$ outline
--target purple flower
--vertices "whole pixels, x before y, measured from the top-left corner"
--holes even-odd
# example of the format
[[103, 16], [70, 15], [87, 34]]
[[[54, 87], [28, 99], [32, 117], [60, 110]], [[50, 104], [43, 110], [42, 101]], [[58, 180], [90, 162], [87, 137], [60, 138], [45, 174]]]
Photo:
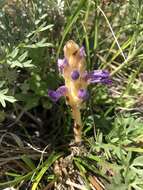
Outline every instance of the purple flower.
[[80, 75], [78, 71], [76, 70], [75, 70], [71, 73], [71, 77], [73, 80], [77, 80], [78, 79]]
[[102, 83], [109, 84], [111, 81], [109, 77], [109, 72], [106, 70], [95, 70], [91, 72], [86, 74], [85, 79], [90, 83]]
[[101, 83], [106, 84], [111, 84], [112, 82], [112, 80], [108, 78], [109, 79], [103, 79], [102, 78]]
[[106, 70], [93, 70], [95, 71], [90, 71], [92, 72], [88, 73], [88, 77], [92, 77], [95, 78], [96, 76], [96, 78], [100, 77], [105, 78], [109, 77], [109, 72]]
[[83, 100], [87, 100], [89, 96], [89, 95], [88, 91], [84, 89], [80, 89], [78, 92], [78, 97]]
[[80, 56], [83, 57], [87, 54], [85, 54], [85, 49], [83, 45], [80, 49]]
[[64, 68], [66, 68], [64, 67], [68, 65], [67, 59], [65, 58], [63, 59], [58, 59], [58, 63], [57, 61], [59, 72], [61, 72], [62, 73]]
[[57, 102], [61, 96], [61, 94], [60, 93], [53, 90], [48, 90], [48, 94], [51, 99], [53, 102]]
[[67, 92], [67, 87], [63, 85], [64, 86], [61, 86], [55, 91], [61, 94], [63, 96], [65, 96]]
[[59, 87], [56, 91], [52, 90], [48, 90], [48, 94], [51, 99], [53, 102], [57, 102], [58, 101], [60, 97], [65, 96], [67, 92], [67, 88], [64, 86]]

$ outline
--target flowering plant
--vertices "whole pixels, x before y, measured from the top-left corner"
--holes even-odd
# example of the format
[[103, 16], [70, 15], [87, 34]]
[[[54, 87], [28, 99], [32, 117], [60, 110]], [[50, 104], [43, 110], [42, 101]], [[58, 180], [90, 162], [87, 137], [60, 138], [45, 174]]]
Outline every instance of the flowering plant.
[[58, 68], [65, 81], [65, 85], [64, 86], [60, 86], [56, 91], [52, 90], [49, 90], [48, 93], [49, 97], [55, 102], [62, 96], [66, 96], [67, 102], [70, 106], [72, 110], [72, 113], [74, 121], [74, 133], [76, 143], [81, 141], [82, 131], [82, 126], [81, 115], [80, 110], [82, 106], [82, 104], [89, 96], [89, 94], [87, 90], [87, 86], [92, 83], [100, 83], [107, 84], [111, 82], [111, 81], [109, 77], [109, 72], [105, 70], [96, 70], [89, 72], [88, 73], [86, 69], [85, 58], [85, 52], [84, 47], [79, 47], [74, 41], [70, 40], [71, 41], [68, 41], [64, 47], [64, 59], [58, 59]]

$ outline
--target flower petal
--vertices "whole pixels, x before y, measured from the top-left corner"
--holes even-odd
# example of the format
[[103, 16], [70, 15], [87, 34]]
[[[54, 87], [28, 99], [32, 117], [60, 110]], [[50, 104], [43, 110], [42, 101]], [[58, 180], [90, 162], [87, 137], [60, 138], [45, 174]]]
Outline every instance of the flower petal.
[[80, 49], [80, 56], [83, 57], [86, 55], [84, 46], [83, 45]]
[[66, 95], [68, 90], [66, 86], [62, 85], [64, 86], [60, 86], [56, 91], [56, 92], [61, 94], [61, 96], [65, 96]]
[[78, 97], [83, 100], [87, 100], [89, 96], [89, 94], [87, 90], [85, 89], [80, 89], [78, 92]]
[[48, 90], [48, 94], [49, 96], [53, 102], [57, 102], [58, 101], [60, 97], [65, 96], [67, 94], [67, 90], [66, 86], [60, 86], [56, 91], [52, 90]]
[[110, 77], [109, 76], [109, 72], [106, 70], [93, 70], [95, 71], [90, 71], [92, 72], [88, 73], [88, 77], [93, 78], [91, 77], [96, 78], [101, 78], [99, 77], [104, 78]]
[[53, 102], [57, 102], [61, 96], [61, 94], [60, 93], [53, 90], [48, 90], [48, 94], [51, 99]]
[[87, 73], [86, 77], [85, 77], [88, 82], [91, 83], [109, 83], [109, 80], [111, 82], [110, 78], [109, 77], [109, 72], [106, 70], [95, 70], [89, 73]]
[[109, 79], [103, 79], [102, 78], [101, 83], [106, 84], [111, 84], [112, 82], [112, 80], [108, 78]]
[[65, 58], [63, 59], [58, 59], [57, 63], [58, 65], [59, 72], [61, 72], [62, 74], [62, 72], [66, 65], [67, 67], [68, 63], [66, 58]]

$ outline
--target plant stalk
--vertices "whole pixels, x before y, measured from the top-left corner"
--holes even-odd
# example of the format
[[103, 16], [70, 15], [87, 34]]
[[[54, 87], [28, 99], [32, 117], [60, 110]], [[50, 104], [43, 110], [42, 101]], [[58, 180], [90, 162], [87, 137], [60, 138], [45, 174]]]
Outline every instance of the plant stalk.
[[73, 129], [74, 133], [75, 141], [77, 143], [81, 142], [82, 136], [82, 126], [81, 115], [80, 108], [76, 106], [75, 106], [73, 107], [72, 108], [72, 112], [74, 121], [74, 125]]

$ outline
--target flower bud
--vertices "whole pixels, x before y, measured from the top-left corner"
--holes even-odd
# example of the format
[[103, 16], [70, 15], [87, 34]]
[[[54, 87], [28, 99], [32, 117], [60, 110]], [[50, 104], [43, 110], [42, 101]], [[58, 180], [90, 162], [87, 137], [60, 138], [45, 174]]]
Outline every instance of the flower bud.
[[71, 77], [73, 80], [77, 80], [78, 79], [80, 75], [78, 71], [76, 70], [74, 70], [73, 72], [72, 70]]

